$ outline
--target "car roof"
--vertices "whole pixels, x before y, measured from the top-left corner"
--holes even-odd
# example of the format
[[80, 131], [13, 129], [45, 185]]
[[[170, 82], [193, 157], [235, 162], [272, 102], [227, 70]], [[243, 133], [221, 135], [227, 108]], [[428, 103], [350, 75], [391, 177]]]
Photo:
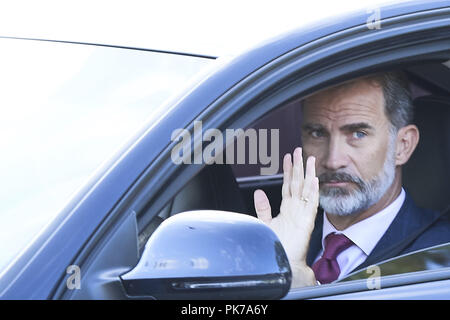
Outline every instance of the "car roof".
[[260, 1], [256, 4], [252, 1], [242, 3], [232, 0], [220, 7], [198, 0], [188, 4], [173, 2], [154, 4], [147, 6], [132, 2], [120, 6], [108, 2], [101, 5], [101, 1], [86, 8], [81, 5], [74, 7], [69, 11], [65, 6], [47, 5], [45, 0], [29, 10], [34, 13], [19, 19], [14, 18], [17, 14], [24, 15], [22, 8], [13, 8], [0, 22], [1, 35], [24, 38], [32, 38], [112, 45], [160, 50], [212, 56], [236, 55], [245, 50], [271, 38], [316, 24], [321, 25], [349, 21], [349, 17], [354, 17], [353, 21], [366, 21], [374, 9], [379, 8], [381, 17], [383, 18], [416, 11], [448, 6], [448, 0], [415, 1], [389, 0], [367, 0], [363, 2], [353, 0], [333, 1], [325, 0], [308, 3], [297, 1], [280, 0], [275, 7]]

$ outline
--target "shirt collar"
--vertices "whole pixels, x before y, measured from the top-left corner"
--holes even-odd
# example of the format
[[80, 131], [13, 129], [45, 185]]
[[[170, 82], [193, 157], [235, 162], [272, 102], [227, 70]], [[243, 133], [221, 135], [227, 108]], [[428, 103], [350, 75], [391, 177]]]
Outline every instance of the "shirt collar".
[[405, 199], [405, 190], [402, 188], [400, 195], [389, 205], [385, 208], [377, 213], [353, 225], [344, 230], [338, 231], [329, 221], [324, 211], [322, 241], [322, 248], [324, 248], [324, 243], [325, 237], [331, 233], [343, 234], [347, 237], [368, 256], [371, 253], [375, 246], [387, 230], [402, 206]]

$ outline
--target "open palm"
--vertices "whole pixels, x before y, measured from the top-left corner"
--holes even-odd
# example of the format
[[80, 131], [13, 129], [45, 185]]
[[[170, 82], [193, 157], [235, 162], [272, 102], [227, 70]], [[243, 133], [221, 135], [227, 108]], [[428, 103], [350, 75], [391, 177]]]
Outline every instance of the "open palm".
[[283, 161], [283, 175], [282, 200], [279, 214], [273, 219], [269, 201], [265, 193], [261, 190], [256, 190], [254, 194], [254, 199], [255, 207], [258, 218], [268, 225], [278, 236], [285, 250], [289, 260], [293, 274], [292, 287], [296, 287], [308, 285], [313, 285], [316, 283], [313, 271], [306, 264], [306, 256], [312, 231], [314, 227], [314, 223], [317, 212], [319, 197], [319, 184], [318, 179], [315, 174], [315, 157], [308, 157], [306, 165], [306, 175], [304, 175], [302, 153], [301, 148], [295, 148], [293, 155], [293, 163], [290, 154], [286, 154]]

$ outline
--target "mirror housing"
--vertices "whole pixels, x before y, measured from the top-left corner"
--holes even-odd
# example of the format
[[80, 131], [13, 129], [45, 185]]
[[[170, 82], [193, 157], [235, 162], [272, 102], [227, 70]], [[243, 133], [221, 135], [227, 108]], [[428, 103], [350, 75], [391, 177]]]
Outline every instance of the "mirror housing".
[[146, 244], [142, 257], [135, 268], [120, 277], [128, 297], [134, 298], [181, 299], [278, 299], [286, 295], [291, 285], [291, 269], [285, 252], [278, 238], [272, 230], [257, 218], [248, 215], [222, 211], [204, 210], [180, 213], [165, 220], [152, 235]]

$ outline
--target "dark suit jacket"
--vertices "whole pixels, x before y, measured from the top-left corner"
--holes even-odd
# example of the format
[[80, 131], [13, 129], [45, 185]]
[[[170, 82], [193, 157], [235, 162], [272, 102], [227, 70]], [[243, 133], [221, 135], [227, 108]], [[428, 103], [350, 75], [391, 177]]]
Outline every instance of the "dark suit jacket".
[[[442, 215], [442, 213], [417, 207], [414, 203], [410, 196], [406, 192], [406, 198], [400, 210], [388, 229], [376, 245], [372, 252], [363, 263], [352, 271], [359, 270], [393, 257], [417, 250], [444, 243], [450, 242], [450, 218], [447, 209], [447, 214]], [[322, 248], [322, 242], [323, 212], [321, 209], [316, 216], [315, 227], [311, 236], [310, 246], [307, 257], [307, 263], [310, 267]]]

